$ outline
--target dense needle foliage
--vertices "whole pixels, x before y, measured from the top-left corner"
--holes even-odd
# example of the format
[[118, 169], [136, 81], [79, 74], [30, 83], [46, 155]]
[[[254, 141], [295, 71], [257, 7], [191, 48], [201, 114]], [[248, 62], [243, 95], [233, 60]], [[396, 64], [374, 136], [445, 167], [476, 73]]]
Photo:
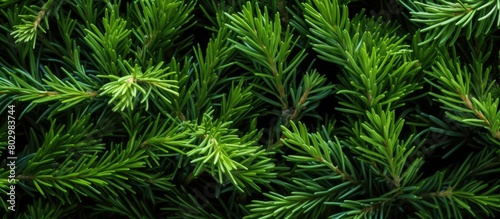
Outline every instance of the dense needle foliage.
[[[340, 218], [494, 218], [500, 211], [500, 163], [499, 58], [500, 2], [491, 0], [391, 0], [387, 1], [311, 0], [129, 0], [0, 0], [0, 161], [0, 215], [5, 218]], [[6, 194], [15, 190], [15, 207]], [[13, 155], [17, 156], [14, 173], [10, 165]]]

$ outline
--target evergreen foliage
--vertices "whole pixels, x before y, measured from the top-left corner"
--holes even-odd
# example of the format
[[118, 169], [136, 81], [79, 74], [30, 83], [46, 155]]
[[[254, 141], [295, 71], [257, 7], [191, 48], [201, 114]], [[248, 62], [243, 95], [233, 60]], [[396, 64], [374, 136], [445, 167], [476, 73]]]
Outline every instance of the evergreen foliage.
[[[1, 218], [382, 218], [493, 218], [500, 212], [500, 181], [495, 175], [500, 173], [500, 87], [497, 82], [500, 54], [497, 31], [500, 26], [500, 2], [491, 0], [393, 0], [389, 1], [335, 0], [226, 0], [141, 0], [131, 1], [109, 0], [53, 0], [37, 1], [1, 0], [0, 32], [0, 164]], [[7, 194], [15, 190], [15, 208]], [[11, 168], [12, 156], [16, 156], [14, 176]]]

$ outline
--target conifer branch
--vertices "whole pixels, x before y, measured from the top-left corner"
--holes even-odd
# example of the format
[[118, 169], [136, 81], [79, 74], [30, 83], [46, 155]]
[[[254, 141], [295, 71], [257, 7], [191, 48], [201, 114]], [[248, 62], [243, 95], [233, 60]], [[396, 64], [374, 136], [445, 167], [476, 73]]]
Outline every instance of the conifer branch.
[[363, 115], [365, 110], [369, 110], [376, 106], [385, 106], [391, 102], [390, 108], [401, 107], [397, 103], [412, 92], [422, 87], [416, 81], [415, 75], [419, 71], [419, 67], [414, 68], [418, 62], [417, 60], [407, 61], [402, 60], [411, 52], [403, 42], [404, 38], [385, 33], [394, 33], [397, 29], [389, 24], [383, 24], [380, 19], [376, 20], [359, 17], [355, 17], [352, 21], [348, 18], [348, 13], [346, 5], [340, 5], [338, 1], [314, 0], [310, 3], [303, 3], [305, 13], [304, 17], [310, 28], [313, 48], [319, 53], [319, 58], [332, 62], [341, 66], [348, 72], [341, 79], [341, 85], [336, 93], [343, 96], [339, 110], [348, 113]]
[[466, 39], [471, 39], [471, 37], [478, 38], [487, 34], [495, 27], [500, 25], [499, 7], [500, 3], [496, 1], [486, 0], [478, 1], [474, 2], [464, 1], [453, 2], [449, 1], [431, 1], [421, 2], [417, 1], [413, 3], [407, 0], [399, 0], [410, 12], [413, 22], [420, 23], [427, 25], [421, 31], [429, 33], [428, 39], [420, 44], [423, 45], [432, 41], [439, 41], [439, 46], [444, 44], [453, 45], [461, 34], [465, 34]]
[[[498, 98], [493, 98], [489, 92], [493, 87], [494, 82], [488, 82], [490, 67], [483, 71], [482, 64], [477, 63], [476, 68], [470, 69], [466, 67], [462, 67], [452, 61], [457, 59], [454, 50], [450, 61], [446, 61], [444, 57], [440, 57], [435, 67], [432, 67], [432, 71], [428, 71], [428, 74], [438, 79], [439, 84], [429, 81], [428, 82], [440, 89], [443, 94], [432, 93], [432, 95], [438, 98], [444, 104], [444, 108], [450, 111], [447, 114], [450, 118], [468, 125], [473, 126], [483, 127], [488, 130], [493, 138], [500, 140], [500, 125], [496, 121], [500, 118], [500, 114], [498, 108]], [[477, 84], [470, 84], [469, 81], [481, 81]], [[475, 72], [472, 75], [470, 71]], [[480, 93], [475, 92], [480, 90]]]
[[119, 63], [123, 72], [127, 72], [127, 75], [119, 78], [116, 76], [106, 76], [114, 81], [106, 84], [101, 88], [100, 96], [111, 94], [112, 98], [108, 101], [111, 103], [118, 101], [113, 109], [114, 110], [134, 109], [134, 106], [140, 98], [140, 103], [145, 103], [146, 111], [149, 107], [147, 100], [155, 98], [161, 99], [167, 103], [171, 103], [172, 98], [179, 95], [177, 91], [178, 88], [176, 80], [172, 80], [170, 76], [175, 73], [166, 73], [167, 69], [162, 68], [163, 63], [160, 63], [156, 66], [149, 68], [143, 72], [139, 66], [132, 67], [128, 62], [124, 61]]

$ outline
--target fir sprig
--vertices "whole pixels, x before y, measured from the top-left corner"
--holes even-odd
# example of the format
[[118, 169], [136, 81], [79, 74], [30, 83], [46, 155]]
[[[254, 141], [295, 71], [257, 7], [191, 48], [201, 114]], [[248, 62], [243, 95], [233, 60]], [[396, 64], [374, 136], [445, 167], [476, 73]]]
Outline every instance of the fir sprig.
[[412, 2], [404, 0], [399, 1], [409, 9], [412, 16], [412, 21], [426, 25], [421, 32], [428, 32], [429, 36], [426, 41], [421, 42], [422, 45], [433, 41], [438, 41], [440, 45], [453, 45], [460, 36], [465, 34], [466, 39], [478, 38], [489, 33], [500, 25], [499, 2], [486, 0], [473, 2], [467, 1], [460, 1], [456, 2], [448, 1], [440, 1]]
[[274, 178], [276, 174], [270, 172], [274, 166], [270, 159], [262, 159], [267, 153], [254, 144], [259, 135], [255, 132], [248, 133], [247, 136], [239, 137], [235, 135], [236, 130], [229, 128], [230, 122], [212, 121], [211, 113], [204, 115], [201, 126], [193, 134], [200, 142], [197, 147], [186, 153], [187, 157], [192, 157], [190, 163], [196, 164], [193, 174], [196, 176], [200, 175], [205, 170], [215, 177], [220, 184], [226, 183], [227, 180], [243, 193], [247, 184], [251, 186], [256, 190], [260, 190], [259, 186], [253, 180], [260, 176], [259, 183], [267, 184], [270, 182], [264, 178]]
[[114, 103], [117, 101], [116, 105], [113, 109], [115, 110], [134, 109], [134, 106], [137, 102], [144, 103], [147, 111], [149, 105], [147, 101], [154, 98], [159, 99], [168, 103], [172, 103], [171, 99], [180, 94], [176, 91], [178, 90], [177, 81], [170, 76], [174, 74], [173, 72], [167, 73], [167, 69], [162, 67], [163, 63], [150, 67], [143, 72], [139, 66], [132, 67], [129, 63], [124, 61], [125, 62], [120, 62], [121, 71], [127, 73], [127, 75], [120, 77], [112, 75], [110, 76], [100, 76], [102, 77], [106, 77], [114, 81], [105, 84], [101, 89], [100, 96], [109, 94], [113, 97], [109, 101], [109, 103]]
[[395, 108], [403, 106], [398, 103], [412, 92], [421, 88], [415, 77], [419, 69], [418, 60], [409, 60], [410, 49], [404, 43], [404, 37], [395, 36], [396, 27], [390, 24], [383, 24], [381, 19], [375, 20], [357, 16], [351, 20], [348, 16], [347, 6], [341, 4], [337, 1], [326, 1], [314, 0], [309, 3], [304, 3], [304, 18], [310, 28], [312, 44], [313, 48], [319, 53], [319, 58], [344, 66], [346, 72], [345, 76], [340, 78], [341, 85], [336, 93], [343, 96], [338, 109], [343, 112], [364, 115], [364, 109], [368, 110], [375, 106]]
[[[470, 126], [474, 126], [483, 127], [488, 130], [493, 138], [492, 140], [496, 142], [500, 139], [500, 124], [496, 121], [500, 120], [500, 115], [498, 108], [498, 97], [493, 97], [490, 92], [496, 82], [489, 80], [490, 67], [483, 70], [483, 64], [477, 62], [469, 67], [462, 67], [456, 62], [457, 58], [455, 49], [453, 47], [453, 51], [450, 56], [446, 55], [438, 59], [438, 61], [428, 74], [438, 79], [438, 84], [428, 80], [428, 82], [440, 89], [442, 94], [436, 93], [432, 93], [439, 101], [443, 103], [449, 117], [457, 121]], [[474, 81], [479, 83], [468, 83]]]
[[[283, 28], [279, 13], [274, 14], [274, 20], [265, 7], [261, 12], [258, 4], [254, 5], [247, 3], [238, 14], [226, 14], [232, 22], [227, 26], [237, 34], [238, 40], [230, 39], [234, 46], [249, 59], [254, 59], [252, 68], [240, 62], [239, 65], [253, 73], [257, 80], [251, 84], [260, 91], [252, 93], [263, 101], [278, 109], [273, 112], [280, 118], [275, 125], [276, 129], [276, 136], [280, 136], [280, 125], [288, 126], [289, 121], [296, 121], [305, 116], [314, 116], [313, 112], [318, 106], [320, 101], [333, 93], [333, 85], [326, 83], [326, 78], [314, 70], [303, 73], [296, 69], [306, 57], [305, 49], [297, 49], [297, 43], [300, 38], [294, 36], [289, 25]], [[273, 144], [280, 145], [279, 141], [272, 139], [269, 143], [269, 149], [273, 149]], [[291, 53], [297, 50], [295, 55], [291, 57]]]
[[102, 24], [104, 30], [100, 30], [97, 25], [91, 24], [89, 29], [85, 29], [86, 36], [85, 40], [93, 52], [92, 53], [93, 61], [94, 65], [99, 71], [110, 75], [123, 76], [126, 72], [121, 72], [118, 63], [126, 59], [127, 55], [130, 51], [132, 41], [129, 37], [132, 31], [127, 28], [127, 22], [118, 16], [118, 11], [106, 9]]

